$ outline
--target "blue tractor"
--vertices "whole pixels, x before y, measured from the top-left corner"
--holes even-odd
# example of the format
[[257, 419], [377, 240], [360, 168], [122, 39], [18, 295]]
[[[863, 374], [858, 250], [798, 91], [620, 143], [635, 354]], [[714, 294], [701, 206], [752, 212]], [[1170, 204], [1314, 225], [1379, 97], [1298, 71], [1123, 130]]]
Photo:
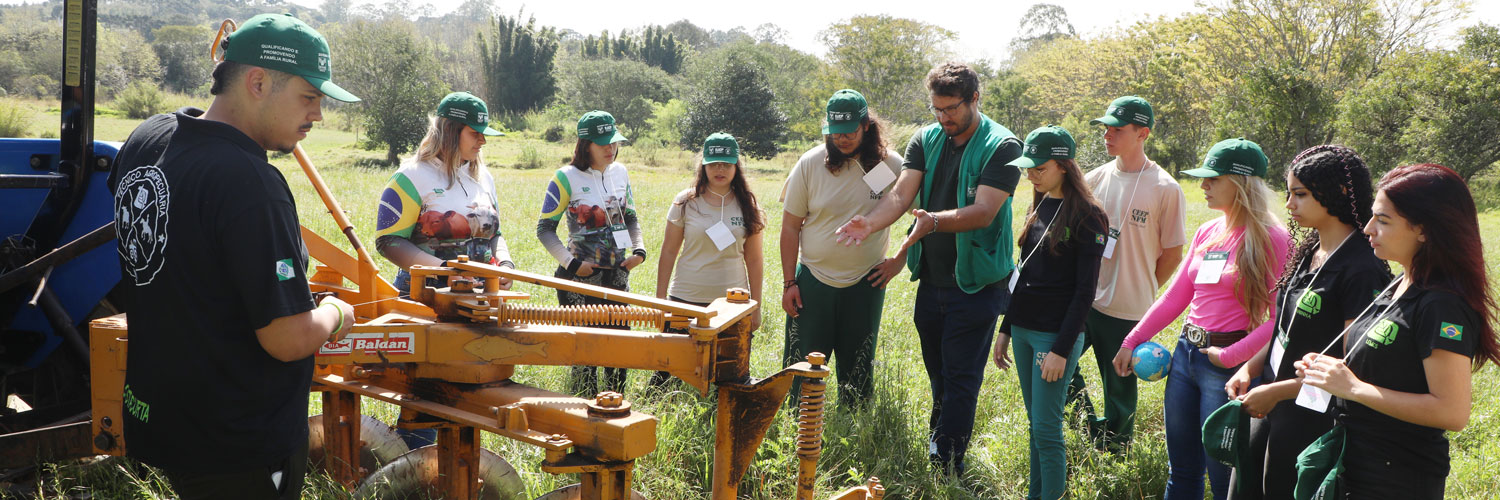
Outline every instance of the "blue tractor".
[[[93, 134], [96, 1], [66, 2], [64, 17], [64, 73], [62, 77], [60, 139], [28, 139], [0, 138], [0, 398], [10, 403], [0, 410], [0, 450], [25, 450], [19, 453], [0, 452], [0, 469], [32, 466], [40, 459], [63, 458], [87, 447], [89, 414], [89, 355], [86, 331], [90, 319], [122, 312], [112, 293], [120, 280], [112, 213], [113, 197], [106, 180], [120, 144], [94, 141]], [[71, 449], [68, 453], [31, 453], [36, 451]]]

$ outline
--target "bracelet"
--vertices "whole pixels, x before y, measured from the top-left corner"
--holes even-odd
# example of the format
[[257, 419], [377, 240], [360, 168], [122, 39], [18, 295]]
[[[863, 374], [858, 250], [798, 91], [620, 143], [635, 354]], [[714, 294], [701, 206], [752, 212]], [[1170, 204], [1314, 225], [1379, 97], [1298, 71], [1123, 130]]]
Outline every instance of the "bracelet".
[[938, 232], [938, 219], [935, 214], [931, 212], [927, 212], [927, 215], [932, 219], [933, 223], [933, 227], [932, 231], [927, 234], [932, 234]]
[[335, 342], [338, 340], [337, 335], [342, 328], [344, 323], [344, 316], [341, 309], [332, 303], [325, 302], [318, 307], [327, 306], [333, 306], [337, 314], [338, 321], [335, 327], [328, 335], [327, 342]]
[[783, 281], [783, 289], [785, 290], [798, 285], [796, 279], [791, 279]]

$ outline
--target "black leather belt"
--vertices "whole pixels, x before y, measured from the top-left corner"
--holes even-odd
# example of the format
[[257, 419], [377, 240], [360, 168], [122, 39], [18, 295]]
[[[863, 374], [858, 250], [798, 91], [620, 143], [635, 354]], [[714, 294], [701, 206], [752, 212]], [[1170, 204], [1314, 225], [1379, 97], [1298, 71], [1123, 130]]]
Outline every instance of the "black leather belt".
[[1231, 345], [1247, 336], [1247, 331], [1243, 330], [1228, 332], [1211, 332], [1201, 327], [1188, 323], [1184, 323], [1182, 335], [1191, 345], [1201, 348], [1214, 347], [1225, 347]]

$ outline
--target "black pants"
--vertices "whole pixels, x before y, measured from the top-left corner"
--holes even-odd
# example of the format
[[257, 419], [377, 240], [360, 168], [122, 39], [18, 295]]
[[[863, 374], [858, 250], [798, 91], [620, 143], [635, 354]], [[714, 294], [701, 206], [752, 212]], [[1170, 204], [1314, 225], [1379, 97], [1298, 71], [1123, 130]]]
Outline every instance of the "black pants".
[[[276, 465], [267, 467], [244, 467], [231, 470], [217, 470], [206, 473], [183, 472], [170, 469], [162, 469], [180, 500], [290, 500], [300, 498], [307, 465], [307, 446], [305, 440], [297, 450]], [[279, 488], [273, 477], [278, 471], [280, 475]]]
[[[615, 391], [623, 394], [628, 372], [622, 368], [603, 368], [603, 383], [600, 385], [599, 368], [591, 366], [573, 366], [570, 372], [570, 390], [579, 397], [592, 398], [602, 391]], [[569, 272], [566, 268], [559, 267], [553, 275], [558, 278], [624, 291], [628, 291], [629, 271], [622, 269], [608, 269], [596, 268], [592, 274], [586, 277], [581, 277]], [[558, 304], [563, 305], [593, 305], [604, 304], [619, 305], [619, 303], [587, 295], [558, 289]], [[629, 326], [591, 325], [583, 325], [592, 327], [628, 330]]]

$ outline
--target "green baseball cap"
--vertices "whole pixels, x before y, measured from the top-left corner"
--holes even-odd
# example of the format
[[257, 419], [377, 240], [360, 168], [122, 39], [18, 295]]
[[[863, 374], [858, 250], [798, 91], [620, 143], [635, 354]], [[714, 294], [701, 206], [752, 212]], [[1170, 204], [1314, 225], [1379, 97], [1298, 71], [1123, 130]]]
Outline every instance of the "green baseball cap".
[[502, 136], [506, 134], [488, 126], [489, 116], [485, 102], [479, 98], [467, 92], [453, 92], [443, 98], [436, 111], [437, 116], [455, 120], [465, 124], [477, 132], [490, 136]]
[[261, 14], [247, 20], [228, 36], [224, 44], [224, 59], [300, 76], [328, 97], [345, 102], [359, 102], [359, 98], [331, 82], [331, 58], [328, 44], [325, 38], [310, 26], [290, 15]]
[[1337, 478], [1344, 470], [1343, 460], [1345, 451], [1346, 431], [1344, 426], [1338, 425], [1305, 448], [1299, 455], [1296, 462], [1297, 474], [1293, 498], [1313, 500], [1331, 500], [1344, 498]]
[[1054, 159], [1071, 159], [1075, 157], [1076, 151], [1076, 144], [1070, 133], [1064, 128], [1053, 125], [1048, 125], [1034, 130], [1027, 135], [1022, 155], [1006, 165], [1024, 169], [1033, 168]]
[[735, 138], [731, 134], [721, 132], [710, 135], [704, 142], [702, 151], [704, 164], [713, 163], [738, 163], [739, 147]]
[[578, 122], [577, 134], [578, 138], [587, 139], [601, 146], [628, 140], [617, 129], [613, 116], [607, 112], [595, 110], [584, 114]]
[[1181, 172], [1196, 177], [1215, 177], [1225, 174], [1233, 174], [1260, 177], [1266, 176], [1268, 159], [1259, 145], [1243, 138], [1233, 138], [1218, 142], [1209, 150], [1201, 167]]
[[823, 134], [843, 134], [855, 132], [863, 119], [867, 117], [868, 113], [867, 101], [863, 95], [857, 91], [850, 89], [836, 91], [828, 101], [826, 108], [826, 119], [823, 128]]
[[1251, 460], [1250, 456], [1249, 436], [1250, 416], [1243, 410], [1241, 400], [1231, 400], [1209, 415], [1202, 426], [1202, 440], [1207, 456], [1232, 467], [1236, 467]]
[[1154, 112], [1150, 103], [1141, 97], [1133, 96], [1124, 96], [1113, 100], [1102, 117], [1090, 121], [1091, 125], [1104, 125], [1116, 127], [1121, 127], [1131, 123], [1149, 128], [1154, 127]]

